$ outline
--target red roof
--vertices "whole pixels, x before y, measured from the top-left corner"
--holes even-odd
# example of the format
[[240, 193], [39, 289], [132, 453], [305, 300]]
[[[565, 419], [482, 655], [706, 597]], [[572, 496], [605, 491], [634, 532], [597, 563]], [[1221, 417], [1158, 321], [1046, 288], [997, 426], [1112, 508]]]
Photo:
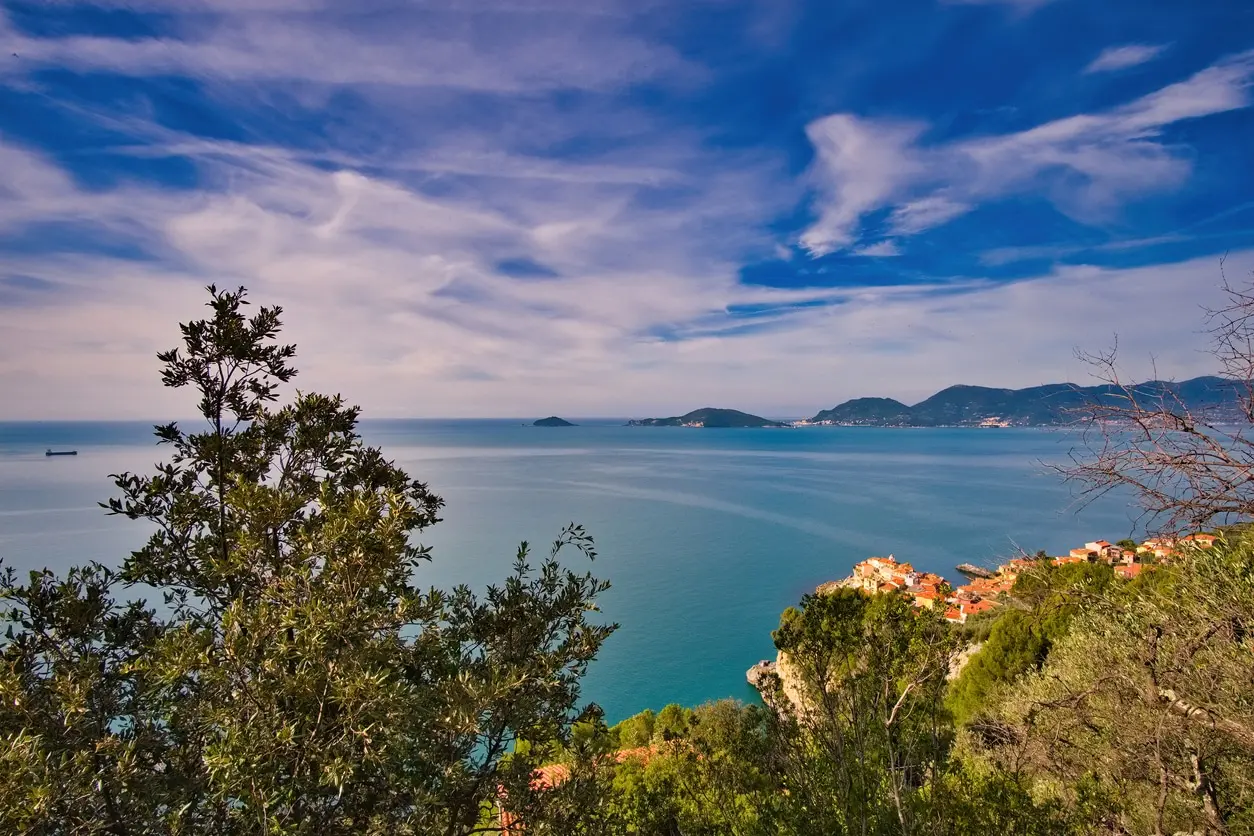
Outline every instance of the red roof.
[[990, 610], [997, 606], [994, 602], [986, 600], [981, 600], [974, 602], [963, 602], [961, 605], [963, 612], [969, 616]]

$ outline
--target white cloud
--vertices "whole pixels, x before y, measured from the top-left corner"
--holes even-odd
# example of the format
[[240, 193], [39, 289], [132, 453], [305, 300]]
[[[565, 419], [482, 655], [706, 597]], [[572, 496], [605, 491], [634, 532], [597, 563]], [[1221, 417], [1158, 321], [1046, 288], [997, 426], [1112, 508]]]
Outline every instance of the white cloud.
[[[953, 368], [972, 370], [967, 382], [1014, 385], [1076, 376], [1072, 346], [1106, 344], [1109, 331], [1128, 335], [1129, 355], [1166, 345], [1179, 347], [1177, 375], [1208, 370], [1193, 352], [1199, 318], [1187, 315], [1215, 270], [1209, 261], [1127, 271], [1072, 270], [1007, 287], [972, 278], [915, 286], [787, 289], [743, 285], [737, 268], [777, 251], [764, 222], [795, 205], [799, 188], [784, 181], [782, 160], [709, 148], [700, 137], [597, 97], [644, 79], [687, 77], [699, 71], [631, 34], [627, 6], [550, 0], [544, 8], [580, 19], [559, 35], [519, 31], [513, 47], [493, 42], [531, 3], [471, 2], [467, 16], [499, 10], [506, 18], [423, 24], [416, 16], [389, 31], [352, 29], [315, 0], [204, 0], [192, 41], [30, 38], [0, 28], [4, 48], [26, 53], [7, 73], [51, 67], [133, 74], [172, 72], [209, 84], [213, 104], [229, 104], [241, 137], [269, 136], [248, 120], [289, 118], [273, 91], [310, 97], [286, 124], [316, 116], [320, 127], [344, 132], [294, 149], [194, 138], [114, 114], [104, 127], [136, 142], [107, 152], [177, 159], [197, 171], [198, 189], [177, 191], [128, 181], [88, 190], [46, 156], [0, 141], [0, 229], [10, 236], [49, 221], [133, 241], [149, 258], [6, 251], [0, 278], [0, 417], [177, 417], [192, 407], [186, 396], [160, 388], [154, 353], [178, 342], [176, 323], [203, 314], [203, 284], [249, 285], [257, 302], [283, 304], [288, 336], [299, 345], [300, 388], [343, 392], [369, 416], [670, 413], [705, 404], [802, 414], [854, 395], [920, 396], [951, 380]], [[1053, 123], [1031, 132], [930, 148], [920, 145], [926, 125], [837, 114], [810, 125], [820, 217], [803, 242], [815, 252], [847, 247], [871, 258], [894, 255], [897, 241], [1002, 194], [1047, 186], [1056, 201], [1078, 213], [1136, 192], [1143, 175], [1177, 180], [1187, 168], [1156, 140], [1158, 125], [1239, 105], [1248, 73], [1236, 65], [1218, 67], [1119, 110]], [[431, 85], [490, 92], [498, 128], [447, 124], [447, 94], [419, 89]], [[547, 153], [590, 135], [617, 149], [570, 162]], [[500, 274], [498, 262], [532, 261], [553, 275], [521, 281]], [[324, 105], [343, 84], [362, 102], [346, 122]], [[557, 109], [533, 91], [571, 86], [586, 91]], [[1096, 181], [1089, 190], [1048, 179], [1059, 166]], [[888, 220], [860, 247], [865, 216], [876, 211]], [[177, 0], [138, 0], [146, 8], [186, 11]]]
[[819, 189], [824, 196], [818, 220], [801, 236], [800, 243], [816, 255], [845, 247], [857, 240], [859, 223], [862, 215], [889, 202], [900, 188], [926, 172], [910, 152], [924, 126], [916, 123], [865, 120], [849, 114], [834, 114], [807, 125], [807, 135], [815, 149]]
[[941, 195], [933, 195], [903, 204], [895, 209], [889, 219], [890, 226], [893, 233], [899, 235], [908, 235], [915, 234], [945, 223], [971, 210], [973, 206], [951, 200]]
[[1113, 252], [1139, 249], [1157, 245], [1182, 242], [1194, 239], [1199, 236], [1188, 236], [1177, 234], [1168, 234], [1149, 238], [1129, 239], [1120, 239], [1094, 244], [1050, 245], [994, 248], [980, 253], [979, 261], [986, 266], [1001, 266], [1026, 260], [1045, 259], [1053, 260], [1093, 252]]
[[1138, 44], [1130, 44], [1104, 49], [1085, 69], [1085, 73], [1093, 73], [1114, 71], [1131, 67], [1146, 63], [1158, 57], [1165, 49], [1166, 45]]
[[984, 203], [1017, 194], [1039, 195], [1051, 201], [1059, 210], [1085, 223], [1109, 219], [1124, 203], [1150, 193], [1176, 188], [1188, 177], [1190, 165], [1186, 150], [1158, 139], [1164, 127], [1180, 121], [1247, 107], [1254, 70], [1254, 52], [1245, 52], [1214, 64], [1189, 78], [1110, 110], [1066, 117], [1019, 132], [952, 141], [929, 146], [918, 143], [925, 126], [863, 118], [852, 114], [835, 114], [812, 122], [807, 131], [817, 155], [811, 174], [818, 182], [817, 219], [802, 235], [799, 242], [816, 255], [852, 246], [858, 241], [864, 216], [890, 207], [889, 233], [911, 235], [944, 223]]
[[[372, 416], [672, 413], [708, 403], [799, 416], [859, 394], [915, 399], [953, 381], [1009, 386], [1083, 377], [1073, 347], [1105, 348], [1117, 332], [1134, 375], [1149, 369], [1142, 361], [1158, 350], [1163, 373], [1182, 377], [1209, 371], [1197, 331], [1219, 273], [1215, 259], [1127, 270], [1072, 267], [1010, 286], [972, 279], [943, 285], [789, 290], [741, 285], [735, 261], [693, 252], [682, 236], [664, 235], [691, 210], [706, 212], [693, 228], [720, 218], [697, 205], [656, 216], [630, 214], [630, 201], [606, 207], [594, 189], [579, 202], [548, 206], [548, 216], [521, 220], [460, 198], [432, 199], [394, 181], [347, 171], [327, 171], [287, 159], [254, 157], [231, 165], [235, 188], [187, 202], [175, 193], [131, 192], [132, 220], [175, 255], [164, 265], [104, 257], [29, 255], [6, 258], [5, 272], [48, 284], [22, 290], [0, 284], [0, 291], [19, 294], [0, 307], [0, 417], [158, 417], [185, 414], [190, 402], [159, 387], [154, 352], [177, 343], [176, 322], [201, 314], [203, 283], [248, 284], [257, 302], [284, 304], [287, 336], [298, 343], [301, 388], [343, 392]], [[118, 210], [115, 194], [77, 190], [48, 161], [28, 153], [22, 159], [37, 175], [21, 203], [63, 216]], [[519, 282], [497, 274], [488, 263], [500, 252], [513, 252], [556, 267], [558, 278]], [[728, 313], [743, 306], [773, 313], [751, 318], [757, 330], [733, 335], [749, 321]], [[1254, 251], [1231, 254], [1233, 270], [1254, 264]], [[713, 206], [730, 204], [726, 194], [714, 194]], [[219, 148], [216, 165], [229, 165]]]
[[29, 37], [6, 25], [0, 8], [0, 50], [19, 59], [0, 62], [0, 76], [47, 68], [85, 72], [100, 71], [131, 76], [180, 75], [216, 83], [287, 82], [344, 85], [374, 85], [405, 88], [442, 87], [491, 92], [516, 92], [549, 89], [607, 89], [661, 77], [681, 80], [701, 73], [669, 47], [629, 35], [617, 14], [574, 14], [564, 5], [536, 8], [484, 3], [449, 8], [397, 7], [383, 20], [375, 16], [344, 17], [333, 5], [289, 0], [253, 3], [216, 1], [193, 4], [148, 2], [147, 8], [178, 13], [179, 34], [127, 39], [101, 36]]
[[901, 251], [897, 243], [889, 238], [875, 243], [852, 250], [851, 254], [856, 256], [873, 257], [895, 257], [901, 255]]
[[[750, 165], [728, 166], [728, 175], [707, 177], [695, 202], [664, 209], [639, 207], [634, 183], [567, 178], [561, 187], [506, 177], [486, 202], [475, 191], [431, 197], [392, 179], [307, 164], [275, 150], [201, 142], [193, 158], [222, 189], [190, 193], [155, 190], [83, 191], [45, 157], [0, 143], [0, 154], [23, 177], [8, 181], [0, 227], [16, 233], [31, 223], [99, 218], [134, 230], [144, 244], [165, 254], [166, 268], [95, 257], [9, 256], [0, 277], [0, 387], [8, 393], [3, 410], [32, 410], [35, 415], [75, 408], [117, 414], [168, 401], [141, 394], [156, 391], [152, 354], [176, 337], [174, 323], [199, 313], [198, 288], [208, 282], [252, 287], [259, 300], [283, 303], [308, 371], [301, 383], [345, 390], [362, 401], [373, 401], [405, 380], [408, 391], [454, 389], [460, 398], [476, 390], [467, 378], [521, 375], [535, 384], [579, 370], [606, 374], [625, 344], [649, 341], [652, 328], [679, 328], [737, 305], [785, 305], [822, 296], [823, 292], [738, 288], [727, 243], [729, 223], [747, 245], [744, 194], [770, 195], [752, 182], [761, 175]], [[560, 278], [533, 283], [497, 274], [496, 260], [522, 256], [551, 268]], [[670, 152], [675, 168], [695, 169], [683, 148], [635, 150], [659, 163]], [[433, 410], [465, 414], [482, 408], [454, 400]], [[414, 405], [384, 394], [405, 415]], [[526, 159], [502, 158], [500, 164], [528, 166]], [[144, 318], [144, 328], [129, 328], [131, 318]], [[185, 155], [195, 143], [175, 141]], [[76, 392], [68, 402], [59, 391]]]

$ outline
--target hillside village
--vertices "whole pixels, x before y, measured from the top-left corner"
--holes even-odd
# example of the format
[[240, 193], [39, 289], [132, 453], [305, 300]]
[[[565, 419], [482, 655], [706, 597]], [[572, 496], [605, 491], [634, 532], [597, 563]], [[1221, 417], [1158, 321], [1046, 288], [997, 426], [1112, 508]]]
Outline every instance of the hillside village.
[[1091, 562], [1103, 562], [1112, 566], [1116, 575], [1125, 579], [1135, 578], [1147, 565], [1169, 561], [1185, 547], [1210, 548], [1217, 538], [1214, 534], [1196, 533], [1180, 538], [1155, 538], [1146, 540], [1133, 549], [1100, 540], [1088, 542], [1065, 555], [1047, 558], [1023, 557], [1012, 559], [989, 572], [989, 577], [974, 578], [959, 587], [952, 587], [944, 577], [934, 573], [916, 571], [910, 563], [897, 561], [893, 555], [869, 558], [855, 565], [851, 575], [843, 580], [822, 584], [815, 591], [819, 594], [829, 593], [839, 588], [858, 588], [870, 594], [900, 591], [911, 597], [916, 606], [932, 609], [944, 606], [944, 619], [954, 623], [965, 623], [968, 618], [999, 606], [1002, 597], [1010, 592], [1018, 576], [1036, 567], [1043, 558], [1056, 565]]
[[[1002, 606], [1019, 576], [1041, 565], [1043, 560], [1055, 565], [1101, 562], [1111, 565], [1117, 577], [1130, 581], [1148, 567], [1168, 563], [1187, 548], [1210, 548], [1219, 537], [1209, 533], [1196, 533], [1179, 538], [1162, 537], [1147, 539], [1131, 549], [1102, 539], [1088, 542], [1060, 556], [1027, 556], [1011, 559], [992, 570], [981, 570], [966, 564], [959, 568], [987, 576], [974, 578], [955, 588], [942, 575], [916, 570], [910, 563], [898, 561], [894, 555], [871, 557], [854, 565], [851, 575], [842, 580], [825, 582], [816, 588], [815, 594], [830, 594], [841, 588], [858, 589], [868, 594], [900, 592], [910, 597], [916, 607], [932, 609], [943, 608], [943, 619], [954, 624], [965, 624], [968, 619]], [[762, 660], [745, 672], [748, 683], [759, 690], [766, 676], [779, 674], [785, 680], [782, 653], [778, 660]], [[785, 691], [795, 706], [800, 704], [793, 687], [785, 681]]]

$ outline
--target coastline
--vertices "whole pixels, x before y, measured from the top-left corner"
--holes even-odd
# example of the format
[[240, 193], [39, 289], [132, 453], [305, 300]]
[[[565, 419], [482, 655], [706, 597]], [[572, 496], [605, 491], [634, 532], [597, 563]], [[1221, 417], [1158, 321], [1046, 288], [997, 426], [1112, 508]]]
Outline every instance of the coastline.
[[[1198, 531], [1182, 537], [1154, 537], [1138, 543], [1126, 541], [1115, 544], [1103, 539], [1091, 540], [1061, 556], [1049, 556], [1045, 552], [1013, 558], [990, 570], [965, 562], [956, 567], [969, 581], [955, 588], [939, 574], [915, 570], [910, 563], [897, 561], [894, 556], [870, 557], [854, 565], [850, 574], [842, 579], [823, 582], [814, 588], [814, 596], [831, 595], [843, 589], [854, 589], [864, 595], [896, 594], [906, 596], [917, 610], [941, 611], [943, 620], [953, 625], [964, 625], [970, 617], [995, 612], [1010, 602], [1015, 585], [1020, 575], [1079, 563], [1109, 565], [1116, 580], [1132, 581], [1143, 572], [1171, 562], [1195, 550], [1212, 548], [1219, 538], [1218, 534]], [[790, 707], [795, 716], [804, 717], [805, 707], [802, 686], [782, 649], [778, 651], [774, 660], [763, 659], [745, 671], [746, 679], [770, 709], [777, 711]], [[947, 679], [954, 680], [982, 645], [978, 641], [964, 646], [950, 661]]]

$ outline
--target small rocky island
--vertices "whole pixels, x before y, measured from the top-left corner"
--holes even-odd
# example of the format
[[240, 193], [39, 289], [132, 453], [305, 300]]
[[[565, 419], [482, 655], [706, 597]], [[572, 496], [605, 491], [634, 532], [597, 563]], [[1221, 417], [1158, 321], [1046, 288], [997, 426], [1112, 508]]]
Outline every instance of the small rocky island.
[[551, 416], [546, 418], [540, 419], [534, 422], [532, 426], [539, 427], [572, 427], [576, 425], [561, 418], [556, 416]]
[[737, 428], [790, 427], [788, 423], [773, 421], [736, 410], [707, 407], [690, 412], [682, 416], [666, 418], [651, 418], [628, 421], [628, 426], [663, 426], [709, 428]]

